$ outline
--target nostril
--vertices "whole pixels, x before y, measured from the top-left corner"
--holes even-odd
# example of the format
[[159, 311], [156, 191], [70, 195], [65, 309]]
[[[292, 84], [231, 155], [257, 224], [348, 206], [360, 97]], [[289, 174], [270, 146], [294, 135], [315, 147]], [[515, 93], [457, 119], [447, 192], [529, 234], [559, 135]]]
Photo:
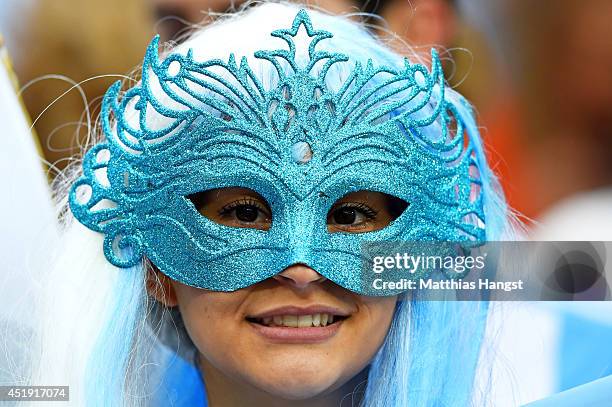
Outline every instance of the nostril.
[[304, 264], [295, 264], [288, 267], [280, 273], [273, 277], [281, 283], [292, 285], [302, 289], [312, 283], [317, 283], [326, 280], [326, 278], [315, 271], [315, 270]]
[[280, 274], [276, 275], [272, 277], [277, 280], [282, 282], [288, 280], [290, 280], [291, 279]]

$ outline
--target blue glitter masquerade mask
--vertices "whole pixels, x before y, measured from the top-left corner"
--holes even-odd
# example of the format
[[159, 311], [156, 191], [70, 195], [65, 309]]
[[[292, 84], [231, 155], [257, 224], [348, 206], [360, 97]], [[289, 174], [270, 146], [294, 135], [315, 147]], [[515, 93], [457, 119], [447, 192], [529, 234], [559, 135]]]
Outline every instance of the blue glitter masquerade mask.
[[[445, 98], [444, 78], [436, 52], [432, 50], [432, 69], [405, 61], [399, 69], [355, 62], [350, 73], [335, 92], [325, 84], [336, 65], [352, 63], [349, 55], [318, 50], [320, 42], [332, 37], [332, 33], [313, 29], [307, 12], [299, 11], [290, 29], [276, 30], [271, 35], [285, 40], [288, 49], [255, 52], [255, 57], [268, 64], [278, 80], [267, 90], [244, 58], [238, 65], [232, 53], [226, 62], [219, 59], [195, 62], [192, 54], [171, 54], [160, 62], [157, 37], [149, 46], [144, 62], [141, 83], [120, 97], [120, 83], [116, 83], [106, 92], [101, 115], [106, 140], [92, 147], [83, 160], [83, 175], [73, 184], [68, 201], [75, 217], [84, 225], [105, 235], [103, 250], [108, 260], [117, 267], [131, 267], [146, 256], [166, 275], [185, 284], [224, 292], [243, 288], [275, 275], [294, 263], [304, 263], [342, 287], [360, 293], [368, 293], [361, 283], [361, 243], [411, 240], [472, 241], [484, 240], [484, 217], [472, 149], [454, 105]], [[224, 226], [201, 215], [187, 196], [195, 193], [222, 187], [242, 187], [254, 190], [266, 199], [273, 213], [270, 230]], [[329, 233], [326, 223], [329, 210], [336, 201], [352, 191], [378, 191], [409, 202], [407, 209], [384, 229], [364, 233]], [[305, 55], [296, 54], [296, 37], [300, 27], [306, 30], [310, 42]], [[295, 159], [300, 146], [313, 153], [305, 159]]]

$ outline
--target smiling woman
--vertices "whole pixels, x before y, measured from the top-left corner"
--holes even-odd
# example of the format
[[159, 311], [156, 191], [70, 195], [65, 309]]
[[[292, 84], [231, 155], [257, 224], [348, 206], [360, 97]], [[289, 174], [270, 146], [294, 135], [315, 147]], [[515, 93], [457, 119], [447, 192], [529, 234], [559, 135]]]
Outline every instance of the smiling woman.
[[48, 275], [52, 282], [67, 281], [50, 292], [44, 307], [55, 312], [41, 324], [42, 356], [33, 382], [71, 383], [71, 400], [86, 406], [180, 404], [167, 398], [166, 378], [184, 374], [175, 367], [178, 354], [202, 379], [172, 391], [182, 394], [204, 393], [210, 406], [341, 406], [461, 406], [470, 404], [474, 393], [473, 383], [487, 308], [486, 303], [424, 302], [398, 295], [371, 296], [361, 276], [362, 243], [408, 240], [462, 241], [470, 244], [502, 238], [512, 232], [508, 212], [486, 160], [469, 105], [445, 84], [437, 54], [432, 52], [432, 70], [394, 54], [353, 21], [270, 2], [216, 22], [160, 57], [156, 39], [148, 47], [139, 84], [121, 93], [119, 82], [107, 91], [101, 116], [103, 138], [84, 155], [81, 169], [69, 171], [69, 193], [60, 188], [61, 204], [69, 203], [61, 249]]
[[[395, 296], [378, 298], [353, 295], [304, 264], [296, 263], [269, 279], [231, 293], [208, 292], [171, 280], [154, 267], [157, 276], [150, 276], [149, 288], [156, 299], [168, 307], [178, 306], [190, 337], [199, 352], [197, 362], [207, 382], [214, 380], [215, 386], [207, 385], [209, 404], [222, 406], [241, 405], [273, 405], [293, 400], [293, 405], [332, 405], [338, 405], [367, 376], [360, 374], [379, 348], [389, 327], [396, 302]], [[272, 226], [272, 211], [260, 195], [250, 189], [230, 187], [210, 190], [190, 197], [200, 213], [218, 223], [232, 227], [270, 230]], [[381, 193], [364, 191], [349, 194], [333, 205], [327, 218], [328, 232], [362, 233], [384, 228], [401, 213], [392, 197]], [[155, 289], [157, 281], [165, 288]]]

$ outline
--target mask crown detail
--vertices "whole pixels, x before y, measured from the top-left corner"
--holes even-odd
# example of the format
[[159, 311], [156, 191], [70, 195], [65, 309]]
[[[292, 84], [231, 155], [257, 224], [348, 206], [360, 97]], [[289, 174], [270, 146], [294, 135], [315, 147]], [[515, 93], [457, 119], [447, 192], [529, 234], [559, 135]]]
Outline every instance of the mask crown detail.
[[[105, 140], [92, 147], [83, 158], [83, 174], [72, 186], [69, 197], [70, 208], [77, 219], [88, 228], [104, 234], [104, 255], [117, 267], [132, 267], [146, 255], [165, 273], [189, 285], [229, 291], [257, 282], [279, 271], [252, 271], [245, 277], [231, 277], [230, 267], [215, 279], [203, 271], [192, 272], [229, 256], [246, 256], [249, 251], [286, 252], [284, 230], [265, 238], [260, 231], [221, 228], [197, 214], [184, 197], [205, 188], [232, 186], [260, 188], [263, 196], [281, 201], [283, 209], [317, 204], [316, 196], [338, 198], [352, 189], [367, 187], [408, 200], [416, 209], [398, 218], [394, 228], [368, 237], [385, 240], [402, 239], [481, 241], [485, 238], [483, 206], [477, 164], [456, 105], [445, 98], [445, 84], [438, 53], [432, 49], [432, 69], [405, 60], [399, 68], [351, 61], [350, 55], [323, 50], [322, 45], [334, 36], [328, 31], [314, 29], [306, 11], [299, 11], [290, 28], [273, 31], [271, 35], [285, 41], [287, 48], [254, 52], [258, 64], [270, 64], [266, 78], [257, 75], [245, 57], [238, 62], [232, 53], [226, 60], [195, 61], [191, 50], [185, 54], [171, 53], [162, 62], [158, 55], [158, 36], [152, 40], [145, 55], [140, 83], [122, 93], [120, 81], [111, 86], [104, 97], [101, 119]], [[336, 237], [308, 231], [303, 235], [329, 239], [331, 249], [317, 249], [314, 242], [299, 250], [316, 257], [328, 250], [350, 254], [351, 259], [359, 258], [357, 245], [367, 238], [360, 236]], [[333, 270], [326, 276], [349, 289], [359, 291], [346, 271]], [[296, 41], [299, 32], [309, 37], [306, 43]], [[283, 266], [287, 255], [275, 261]]]

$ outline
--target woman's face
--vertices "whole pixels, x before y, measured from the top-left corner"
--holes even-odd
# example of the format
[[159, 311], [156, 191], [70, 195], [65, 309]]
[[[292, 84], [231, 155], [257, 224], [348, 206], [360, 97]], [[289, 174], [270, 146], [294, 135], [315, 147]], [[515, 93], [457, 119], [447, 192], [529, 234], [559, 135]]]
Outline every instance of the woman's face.
[[[200, 353], [201, 368], [208, 388], [213, 380], [228, 380], [238, 386], [244, 386], [286, 399], [307, 399], [329, 393], [341, 386], [363, 370], [371, 360], [381, 345], [390, 325], [395, 307], [397, 297], [367, 297], [353, 293], [324, 278], [306, 265], [296, 264], [273, 277], [243, 289], [232, 292], [216, 292], [192, 287], [170, 280], [159, 273], [166, 289], [164, 294], [152, 291], [157, 299], [169, 306], [178, 306], [190, 337]], [[336, 202], [328, 214], [328, 232], [360, 233], [380, 229], [386, 226], [404, 210], [407, 205], [385, 194], [363, 191], [350, 194]], [[225, 188], [205, 192], [191, 199], [202, 214], [219, 223], [235, 227], [270, 229], [272, 218], [270, 208], [262, 197], [253, 191], [242, 188]]]

